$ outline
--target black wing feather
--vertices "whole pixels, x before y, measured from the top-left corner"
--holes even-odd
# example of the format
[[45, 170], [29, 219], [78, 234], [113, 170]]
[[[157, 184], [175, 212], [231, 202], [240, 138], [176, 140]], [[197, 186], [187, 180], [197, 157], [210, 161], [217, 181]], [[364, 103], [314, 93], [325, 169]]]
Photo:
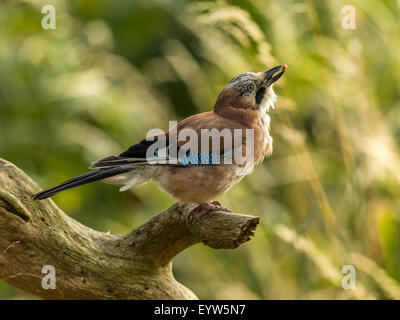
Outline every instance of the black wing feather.
[[132, 146], [127, 150], [120, 154], [119, 157], [128, 158], [141, 158], [146, 159], [146, 153], [149, 147], [154, 144], [157, 140], [156, 138], [153, 140], [147, 140], [145, 139], [138, 143]]

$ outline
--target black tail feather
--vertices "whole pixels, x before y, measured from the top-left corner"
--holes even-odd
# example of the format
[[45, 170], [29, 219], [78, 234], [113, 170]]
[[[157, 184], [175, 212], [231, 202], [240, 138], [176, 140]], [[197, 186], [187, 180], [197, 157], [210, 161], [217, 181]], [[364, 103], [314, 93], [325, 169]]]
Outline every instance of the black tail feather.
[[85, 173], [73, 178], [66, 181], [54, 187], [40, 192], [31, 197], [35, 200], [40, 200], [45, 199], [54, 195], [62, 191], [79, 186], [92, 182], [104, 179], [110, 177], [133, 170], [135, 168], [123, 166], [117, 166], [108, 168], [100, 169]]

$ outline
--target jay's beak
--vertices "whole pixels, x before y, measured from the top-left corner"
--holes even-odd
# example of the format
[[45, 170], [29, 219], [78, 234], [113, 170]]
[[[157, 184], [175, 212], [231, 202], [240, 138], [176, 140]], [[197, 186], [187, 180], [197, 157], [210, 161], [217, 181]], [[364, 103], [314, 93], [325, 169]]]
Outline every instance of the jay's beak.
[[[279, 79], [283, 74], [288, 65], [284, 64], [283, 66], [277, 66], [266, 71], [265, 74], [266, 75], [264, 80], [262, 84], [260, 85], [267, 87], [271, 85]], [[278, 71], [282, 71], [278, 73], [277, 74]]]

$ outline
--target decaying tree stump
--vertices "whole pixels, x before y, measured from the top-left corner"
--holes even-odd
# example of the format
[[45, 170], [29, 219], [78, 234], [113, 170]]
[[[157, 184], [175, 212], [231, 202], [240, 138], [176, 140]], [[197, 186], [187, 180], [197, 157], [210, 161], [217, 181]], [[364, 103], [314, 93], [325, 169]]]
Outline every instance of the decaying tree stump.
[[[214, 249], [232, 249], [249, 240], [259, 221], [259, 217], [221, 212], [210, 212], [198, 220], [190, 221], [189, 212], [194, 208], [193, 204], [176, 204], [151, 219], [143, 225], [126, 235], [114, 235], [96, 231], [85, 226], [71, 218], [58, 208], [52, 200], [37, 201], [31, 200], [31, 195], [39, 191], [39, 187], [22, 171], [9, 162], [0, 159], [0, 279], [12, 285], [42, 298], [51, 299], [198, 299], [193, 292], [176, 281], [172, 274], [172, 258], [186, 248], [200, 242]], [[56, 290], [46, 290], [42, 288], [42, 269], [44, 265], [53, 265], [56, 271]]]

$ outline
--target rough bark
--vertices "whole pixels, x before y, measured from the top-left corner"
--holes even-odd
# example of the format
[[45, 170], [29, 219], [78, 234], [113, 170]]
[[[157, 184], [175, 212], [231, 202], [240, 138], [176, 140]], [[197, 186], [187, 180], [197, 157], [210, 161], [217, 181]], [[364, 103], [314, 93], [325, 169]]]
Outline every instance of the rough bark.
[[[221, 212], [210, 212], [198, 220], [191, 221], [189, 213], [195, 205], [177, 203], [127, 235], [114, 235], [96, 231], [85, 226], [71, 218], [58, 208], [52, 200], [33, 201], [30, 196], [39, 191], [39, 187], [22, 171], [7, 161], [0, 159], [0, 279], [12, 285], [42, 298], [53, 299], [198, 299], [193, 292], [175, 280], [171, 271], [173, 257], [186, 248], [200, 242], [214, 249], [232, 249], [249, 240], [259, 221], [259, 217]], [[45, 264], [56, 267], [56, 290], [42, 288], [42, 269]]]

